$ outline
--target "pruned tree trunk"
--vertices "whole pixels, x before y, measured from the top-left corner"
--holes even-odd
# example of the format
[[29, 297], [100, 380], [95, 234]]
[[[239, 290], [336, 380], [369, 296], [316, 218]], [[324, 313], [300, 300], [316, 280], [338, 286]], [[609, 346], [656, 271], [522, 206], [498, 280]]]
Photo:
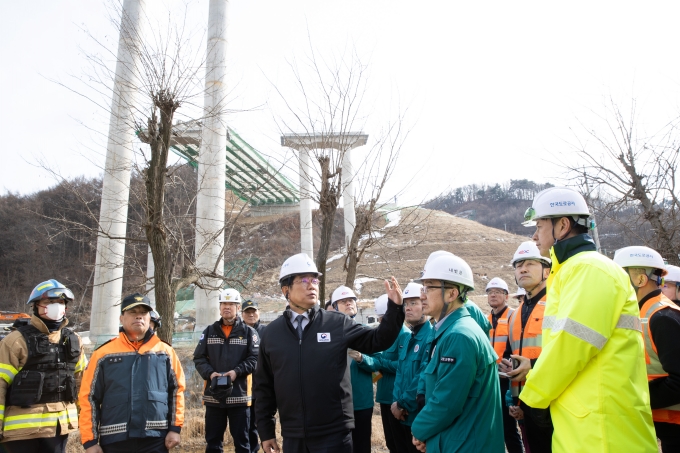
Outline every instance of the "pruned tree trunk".
[[346, 277], [345, 286], [352, 288], [356, 277], [358, 264], [365, 249], [359, 247], [360, 238], [365, 234], [369, 234], [371, 230], [372, 220], [373, 213], [362, 207], [356, 210], [356, 225], [352, 236], [348, 245], [347, 253], [344, 265], [344, 269], [347, 273]]
[[321, 189], [319, 199], [319, 211], [321, 218], [321, 236], [319, 249], [315, 260], [317, 268], [324, 274], [320, 277], [319, 294], [319, 302], [324, 301], [326, 292], [325, 284], [326, 278], [325, 274], [326, 264], [330, 247], [334, 224], [335, 216], [340, 196], [341, 181], [339, 179], [337, 184], [333, 183], [333, 178], [339, 174], [339, 170], [335, 172], [331, 172], [330, 167], [331, 160], [329, 156], [323, 155], [318, 155], [317, 159], [320, 165], [321, 173]]
[[166, 91], [160, 91], [154, 99], [154, 105], [161, 114], [159, 122], [155, 108], [148, 122], [149, 144], [151, 148], [151, 157], [145, 173], [147, 221], [145, 225], [145, 231], [154, 261], [154, 289], [157, 311], [165, 321], [158, 333], [161, 339], [171, 344], [174, 330], [174, 318], [176, 294], [171, 285], [172, 271], [168, 241], [163, 213], [168, 154], [171, 137], [173, 115], [179, 105]]

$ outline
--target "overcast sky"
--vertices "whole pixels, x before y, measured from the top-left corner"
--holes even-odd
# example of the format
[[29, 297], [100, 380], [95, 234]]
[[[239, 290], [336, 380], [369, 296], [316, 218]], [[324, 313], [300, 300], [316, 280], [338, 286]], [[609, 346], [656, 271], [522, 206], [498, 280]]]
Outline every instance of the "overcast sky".
[[[243, 138], [266, 155], [283, 156], [275, 117], [282, 115], [273, 84], [288, 97], [298, 93], [290, 84], [289, 62], [309, 55], [310, 42], [319, 56], [339, 55], [352, 48], [369, 68], [365, 132], [374, 137], [399, 108], [406, 111], [405, 123], [411, 130], [389, 190], [395, 192], [408, 180], [413, 185], [401, 197], [401, 202], [412, 202], [464, 184], [499, 182], [520, 178], [557, 182], [562, 173], [551, 162], [569, 153], [573, 127], [579, 133], [578, 120], [593, 128], [601, 127], [592, 111], [602, 113], [609, 96], [626, 108], [635, 96], [641, 124], [652, 132], [680, 113], [680, 65], [677, 20], [680, 15], [680, 2], [459, 2], [276, 0], [231, 0], [230, 5], [229, 44], [230, 82], [234, 87], [233, 109], [258, 109], [230, 115], [229, 123]], [[26, 194], [54, 185], [53, 174], [35, 166], [42, 158], [59, 174], [96, 176], [104, 162], [108, 115], [99, 107], [49, 80], [59, 80], [73, 87], [88, 68], [86, 54], [99, 51], [83, 28], [115, 49], [118, 34], [109, 21], [105, 2], [98, 0], [32, 1], [28, 2], [0, 2], [0, 124], [3, 162], [0, 166], [0, 190]], [[191, 1], [188, 20], [197, 31], [206, 28], [208, 0]], [[166, 0], [178, 21], [182, 18], [180, 1]]]

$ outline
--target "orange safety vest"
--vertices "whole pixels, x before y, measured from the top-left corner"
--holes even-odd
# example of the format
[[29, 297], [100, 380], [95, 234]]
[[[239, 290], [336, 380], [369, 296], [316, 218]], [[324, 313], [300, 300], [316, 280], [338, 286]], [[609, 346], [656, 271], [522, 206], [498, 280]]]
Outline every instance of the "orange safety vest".
[[[642, 329], [645, 347], [645, 358], [648, 377], [648, 381], [668, 376], [660, 362], [656, 346], [654, 342], [651, 330], [649, 328], [649, 321], [656, 312], [666, 308], [676, 310], [680, 312], [679, 308], [662, 293], [657, 296], [653, 297], [646, 301], [640, 311]], [[680, 404], [676, 404], [665, 408], [652, 410], [653, 420], [657, 422], [680, 424]]]
[[[521, 315], [524, 302], [521, 303], [518, 308], [509, 319], [509, 333], [508, 337], [511, 349], [513, 354], [522, 356], [533, 360], [538, 358], [542, 350], [542, 327], [547, 297], [547, 292], [535, 305], [526, 324], [522, 329]], [[519, 387], [523, 386], [524, 382], [519, 382], [511, 381], [512, 393], [515, 397], [519, 395]]]
[[[508, 318], [516, 311], [508, 306], [507, 308], [498, 320], [496, 328], [491, 328], [489, 335], [493, 347], [498, 356], [497, 363], [501, 363], [500, 362], [506, 349], [506, 344], [508, 340]], [[487, 318], [493, 327], [492, 315], [492, 313], [490, 313]]]

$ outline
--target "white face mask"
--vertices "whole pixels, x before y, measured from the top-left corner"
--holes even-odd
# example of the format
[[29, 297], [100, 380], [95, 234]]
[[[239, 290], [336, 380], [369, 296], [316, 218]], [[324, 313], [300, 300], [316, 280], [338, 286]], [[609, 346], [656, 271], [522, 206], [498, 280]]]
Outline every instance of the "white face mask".
[[65, 314], [65, 304], [57, 303], [52, 303], [46, 306], [46, 311], [44, 315], [47, 318], [54, 321], [59, 321], [63, 319]]

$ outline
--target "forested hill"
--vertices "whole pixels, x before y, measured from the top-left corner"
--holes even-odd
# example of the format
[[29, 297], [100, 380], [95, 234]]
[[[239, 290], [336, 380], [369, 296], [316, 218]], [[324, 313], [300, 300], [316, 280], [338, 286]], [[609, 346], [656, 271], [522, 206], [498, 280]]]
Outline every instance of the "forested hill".
[[524, 179], [522, 180], [511, 180], [503, 184], [487, 185], [472, 184], [454, 189], [447, 193], [427, 202], [424, 207], [431, 209], [438, 209], [454, 215], [474, 220], [484, 225], [521, 235], [528, 235], [534, 232], [521, 225], [524, 213], [531, 204], [534, 197], [537, 193], [554, 185], [548, 183], [542, 184]]

